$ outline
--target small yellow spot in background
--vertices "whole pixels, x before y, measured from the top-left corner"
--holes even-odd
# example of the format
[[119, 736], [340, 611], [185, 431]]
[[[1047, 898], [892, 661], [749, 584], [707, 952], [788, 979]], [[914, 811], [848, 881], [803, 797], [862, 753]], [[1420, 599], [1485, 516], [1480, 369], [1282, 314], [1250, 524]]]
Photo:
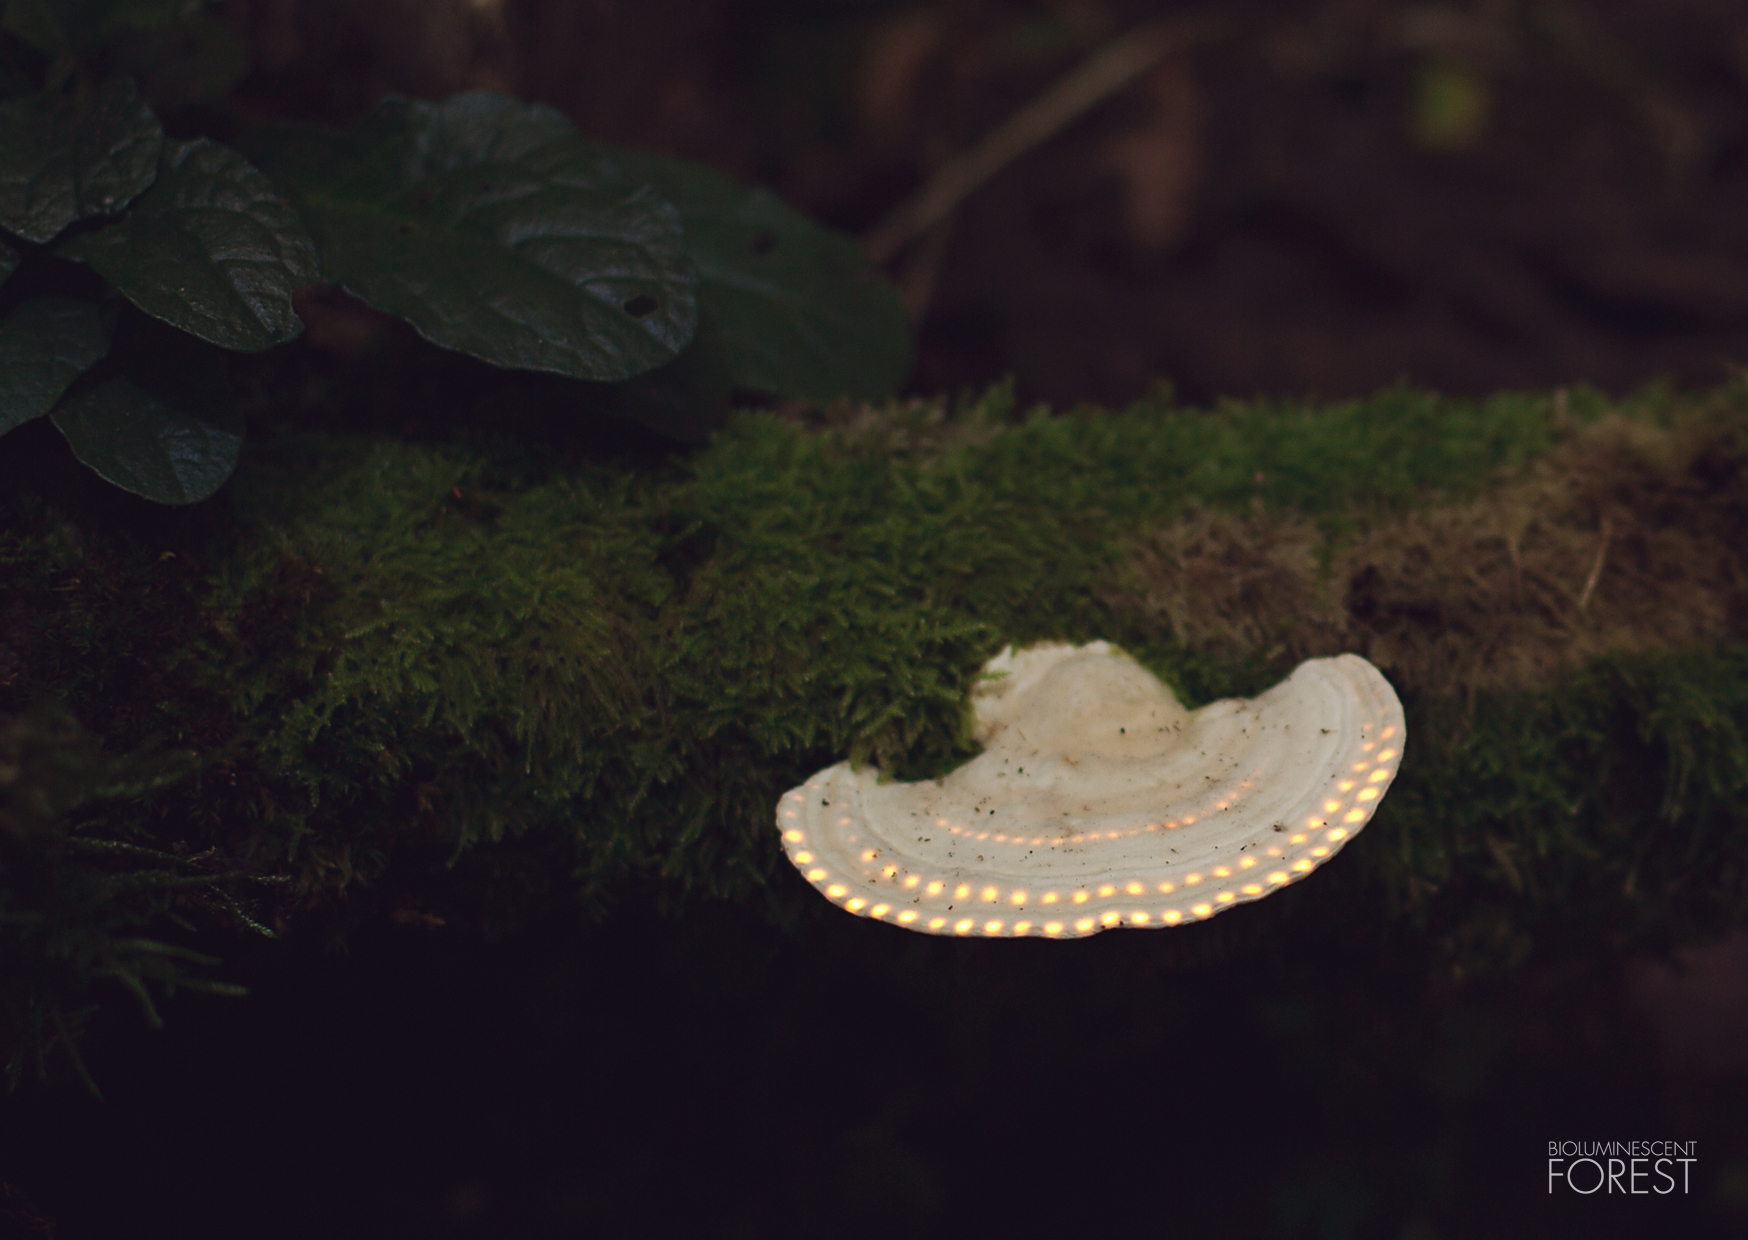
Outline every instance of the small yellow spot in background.
[[1117, 925], [1121, 920], [1121, 915], [1115, 911], [1108, 911], [1102, 915], [1101, 919], [1105, 925], [1110, 926]]
[[868, 904], [865, 899], [858, 897], [849, 900], [846, 904], [846, 908], [853, 913], [858, 912]]
[[1085, 903], [1089, 897], [1088, 893], [1083, 890], [1074, 893], [1073, 898], [1073, 902], [1077, 904]]
[[1231, 873], [1230, 869], [1225, 866], [1219, 866], [1214, 868], [1213, 875], [1218, 878], [1222, 878], [1229, 877]]
[[1356, 801], [1363, 802], [1374, 800], [1379, 796], [1379, 790], [1375, 788], [1365, 788], [1356, 794]]
[[1030, 922], [1021, 921], [1016, 923], [1013, 928], [1013, 932], [1015, 936], [1023, 936], [1029, 934], [1032, 927]]
[[968, 897], [969, 893], [969, 886], [966, 884], [962, 884], [955, 888], [954, 895], [955, 899], [963, 899]]
[[1115, 886], [1107, 884], [1099, 888], [1098, 893], [1100, 897], [1109, 897], [1113, 895], [1115, 891]]
[[1396, 755], [1396, 751], [1390, 749], [1386, 749], [1377, 755], [1378, 762], [1387, 762], [1393, 759]]
[[1004, 924], [998, 920], [991, 920], [984, 925], [984, 933], [992, 935], [999, 934]]
[[934, 881], [929, 883], [926, 889], [926, 894], [932, 896], [937, 895], [943, 890], [944, 884], [940, 881]]
[[1190, 873], [1184, 880], [1185, 885], [1188, 886], [1199, 884], [1202, 880], [1202, 876], [1198, 873]]
[[1230, 892], [1221, 892], [1215, 898], [1216, 902], [1224, 904], [1233, 902], [1236, 898], [1234, 894]]
[[1159, 884], [1159, 891], [1163, 894], [1171, 894], [1175, 889], [1175, 884], [1168, 881]]
[[[1396, 729], [1392, 726], [1384, 729], [1380, 735], [1380, 739], [1388, 739], [1395, 735]], [[1386, 751], [1380, 755], [1380, 759], [1384, 759], [1387, 756], [1393, 756], [1393, 751]]]
[[1182, 915], [1180, 911], [1175, 909], [1168, 909], [1163, 912], [1162, 919], [1167, 925], [1174, 925], [1181, 921]]
[[1340, 810], [1341, 806], [1341, 802], [1337, 800], [1329, 800], [1324, 803], [1325, 812], [1334, 813]]
[[1356, 772], [1361, 772], [1365, 770], [1369, 763], [1363, 760], [1352, 764], [1351, 769]]
[[1010, 902], [1015, 905], [1022, 905], [1026, 902], [1027, 896], [1023, 890], [1015, 890], [1010, 897]]
[[968, 934], [973, 930], [975, 924], [972, 919], [964, 919], [955, 924], [954, 928], [954, 932], [961, 935]]
[[862, 858], [865, 862], [874, 860], [878, 854], [876, 850], [872, 849], [868, 849], [862, 854]]
[[1344, 815], [1344, 821], [1351, 823], [1358, 823], [1363, 822], [1366, 816], [1366, 810], [1357, 808]]
[[994, 887], [987, 887], [982, 893], [982, 897], [985, 902], [996, 902], [999, 898], [999, 890]]
[[1058, 922], [1050, 922], [1045, 925], [1044, 929], [1046, 934], [1053, 936], [1061, 934], [1063, 927], [1062, 923]]
[[1058, 898], [1057, 892], [1046, 892], [1042, 899], [1042, 903], [1049, 904], [1057, 903]]
[[914, 889], [920, 882], [920, 877], [916, 875], [909, 875], [904, 879], [903, 886], [908, 889]]
[[806, 876], [808, 880], [816, 882], [821, 881], [827, 877], [827, 872], [822, 869], [817, 868], [807, 872]]
[[[1302, 834], [1296, 834], [1290, 837], [1290, 843], [1297, 845], [1305, 842], [1307, 835]], [[1317, 825], [1323, 825], [1321, 822]]]
[[899, 868], [894, 864], [888, 864], [882, 871], [883, 876], [889, 878], [896, 877]]
[[835, 899], [843, 897], [847, 892], [847, 888], [840, 884], [832, 884], [826, 889], [828, 896]]
[[939, 930], [946, 925], [946, 919], [942, 918], [934, 918], [927, 923], [930, 930]]
[[870, 915], [877, 918], [884, 917], [890, 910], [890, 906], [886, 904], [883, 903], [874, 905], [870, 911]]
[[1132, 882], [1127, 885], [1126, 891], [1132, 895], [1139, 895], [1143, 893], [1144, 889], [1143, 885], [1139, 882]]
[[1082, 933], [1087, 933], [1094, 929], [1095, 923], [1094, 919], [1090, 918], [1084, 918], [1079, 920], [1075, 924], [1076, 930]]
[[1241, 888], [1241, 893], [1254, 896], [1262, 893], [1263, 887], [1257, 884], [1247, 884]]
[[1390, 775], [1389, 769], [1379, 769], [1372, 772], [1369, 778], [1369, 782], [1381, 782], [1388, 779]]
[[909, 910], [900, 913], [898, 919], [901, 922], [907, 924], [916, 920], [918, 916], [916, 912]]
[[1336, 828], [1329, 831], [1326, 838], [1332, 841], [1339, 841], [1345, 838], [1348, 833], [1344, 828]]
[[1329, 855], [1331, 850], [1325, 846], [1319, 846], [1311, 849], [1310, 852], [1313, 857], [1321, 858]]
[[1292, 869], [1299, 872], [1309, 872], [1314, 868], [1313, 864], [1310, 860], [1304, 859], [1300, 859], [1293, 864]]
[[794, 843], [801, 843], [804, 839], [804, 833], [798, 830], [790, 830], [784, 834], [784, 839], [789, 842]]
[[1256, 858], [1247, 856], [1240, 859], [1239, 864], [1241, 868], [1247, 869], [1253, 867], [1257, 864]]
[[1355, 780], [1342, 780], [1337, 785], [1338, 791], [1345, 793], [1351, 790], [1355, 785]]
[[1283, 884], [1289, 881], [1289, 875], [1283, 871], [1276, 871], [1270, 873], [1267, 877], [1267, 882], [1275, 884]]
[[795, 853], [794, 860], [797, 865], [809, 865], [814, 859], [811, 853], [804, 851]]
[[1141, 925], [1147, 924], [1150, 920], [1150, 915], [1146, 912], [1142, 911], [1138, 911], [1131, 914], [1131, 923]]
[[1193, 906], [1191, 910], [1194, 915], [1201, 918], [1205, 918], [1211, 915], [1213, 909], [1211, 904], [1204, 903]]

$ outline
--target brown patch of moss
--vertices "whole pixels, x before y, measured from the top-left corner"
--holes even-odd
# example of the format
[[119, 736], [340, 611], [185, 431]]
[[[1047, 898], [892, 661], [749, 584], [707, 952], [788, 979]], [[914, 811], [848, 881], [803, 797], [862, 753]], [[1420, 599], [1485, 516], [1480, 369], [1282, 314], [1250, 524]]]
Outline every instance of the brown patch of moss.
[[1267, 512], [1258, 504], [1245, 516], [1191, 508], [1180, 521], [1157, 531], [1134, 552], [1138, 583], [1119, 603], [1142, 612], [1176, 642], [1232, 657], [1259, 655], [1272, 662], [1358, 650], [1406, 685], [1446, 692], [1516, 689], [1544, 682], [1558, 671], [1602, 657], [1714, 644], [1741, 635], [1748, 620], [1748, 486], [1739, 425], [1713, 416], [1666, 427], [1612, 416], [1568, 436], [1525, 474], [1476, 501], [1377, 518], [1340, 543], [1302, 516]]

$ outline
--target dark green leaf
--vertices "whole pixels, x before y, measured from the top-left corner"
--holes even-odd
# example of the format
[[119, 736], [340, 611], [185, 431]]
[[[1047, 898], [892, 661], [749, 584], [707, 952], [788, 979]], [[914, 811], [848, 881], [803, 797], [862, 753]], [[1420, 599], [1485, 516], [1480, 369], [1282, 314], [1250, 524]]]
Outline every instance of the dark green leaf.
[[8, 0], [0, 25], [35, 49], [49, 56], [78, 56], [124, 34], [157, 29], [182, 21], [202, 8], [206, 0]]
[[250, 67], [248, 50], [232, 24], [204, 14], [198, 14], [173, 28], [142, 33], [115, 48], [115, 70], [135, 76], [143, 95], [161, 113], [171, 113], [192, 104], [219, 99], [246, 77]]
[[108, 481], [132, 493], [166, 505], [194, 503], [213, 495], [232, 473], [239, 455], [245, 425], [226, 388], [221, 354], [191, 343], [188, 349], [171, 349], [156, 357], [141, 358], [121, 375], [69, 398], [51, 417], [79, 460]]
[[120, 222], [62, 245], [60, 254], [89, 264], [144, 312], [202, 339], [234, 350], [255, 351], [295, 338], [303, 328], [292, 309], [291, 291], [320, 279], [313, 244], [289, 204], [279, 196], [267, 178], [232, 149], [204, 139], [165, 145], [156, 183]]
[[696, 327], [695, 277], [675, 208], [622, 179], [612, 165], [586, 148], [565, 119], [553, 110], [490, 92], [470, 92], [437, 104], [389, 99], [343, 135], [287, 126], [260, 133], [250, 148], [264, 168], [290, 188], [317, 241], [324, 276], [378, 309], [401, 316], [431, 341], [499, 365], [604, 381], [621, 381], [675, 359]]
[[914, 358], [909, 318], [897, 291], [874, 270], [854, 240], [809, 220], [763, 189], [751, 189], [700, 165], [640, 151], [603, 147], [631, 178], [648, 183], [681, 210], [689, 252], [699, 270], [699, 306], [718, 323], [734, 385], [789, 397], [824, 400], [844, 396], [874, 400], [892, 394], [908, 376]]
[[733, 383], [725, 362], [720, 334], [708, 312], [701, 307], [695, 337], [675, 361], [626, 382], [605, 387], [604, 407], [612, 415], [644, 425], [668, 437], [686, 443], [701, 443], [725, 423], [730, 409]]
[[107, 354], [110, 344], [110, 327], [101, 311], [91, 303], [63, 297], [43, 297], [23, 301], [0, 324], [0, 435], [51, 410], [74, 380]]
[[87, 96], [48, 94], [0, 103], [0, 226], [32, 242], [48, 242], [77, 219], [117, 213], [154, 182], [164, 133], [151, 109], [140, 100], [132, 80], [115, 77]]

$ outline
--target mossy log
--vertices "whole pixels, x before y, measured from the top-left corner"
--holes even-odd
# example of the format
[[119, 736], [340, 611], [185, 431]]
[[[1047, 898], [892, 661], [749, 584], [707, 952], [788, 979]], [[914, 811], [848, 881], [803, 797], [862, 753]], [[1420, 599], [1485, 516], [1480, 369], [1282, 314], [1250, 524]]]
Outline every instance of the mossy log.
[[[565, 908], [598, 918], [622, 902], [736, 901], [793, 924], [835, 916], [783, 862], [771, 818], [779, 793], [846, 755], [906, 777], [939, 775], [969, 755], [966, 696], [980, 665], [1009, 642], [1113, 640], [1165, 678], [1188, 704], [1261, 690], [1309, 656], [1355, 649], [1382, 667], [1405, 702], [1412, 741], [1391, 797], [1339, 862], [1284, 893], [1201, 926], [1155, 933], [1163, 962], [1280, 935], [1329, 936], [1456, 975], [1510, 968], [1540, 951], [1665, 949], [1748, 921], [1748, 385], [1692, 396], [1656, 389], [1619, 402], [1588, 391], [1457, 401], [1409, 389], [1323, 406], [1261, 402], [1015, 416], [1001, 391], [959, 408], [920, 403], [807, 417], [749, 413], [696, 452], [606, 455], [576, 444], [469, 434], [441, 444], [287, 433], [259, 437], [220, 499], [187, 513], [154, 511], [57, 472], [52, 440], [9, 439], [0, 545], [0, 707], [13, 721], [0, 760], [7, 1038], [40, 1054], [102, 976], [147, 993], [146, 942], [221, 950], [227, 927], [340, 937], [360, 918], [472, 924], [493, 934]], [[67, 753], [133, 773], [49, 794]]]

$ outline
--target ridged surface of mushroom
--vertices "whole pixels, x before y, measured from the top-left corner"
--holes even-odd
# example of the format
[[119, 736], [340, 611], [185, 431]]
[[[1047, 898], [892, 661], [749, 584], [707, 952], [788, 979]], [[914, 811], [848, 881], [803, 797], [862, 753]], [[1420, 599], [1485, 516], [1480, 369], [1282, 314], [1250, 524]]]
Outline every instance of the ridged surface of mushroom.
[[1368, 822], [1398, 770], [1406, 735], [1401, 703], [1380, 671], [1354, 654], [1303, 662], [1287, 679], [1253, 699], [1228, 699], [1188, 712], [1164, 683], [1107, 642], [1006, 650], [991, 661], [973, 699], [982, 754], [938, 781], [881, 783], [877, 768], [839, 763], [781, 797], [776, 816], [787, 855], [811, 884], [848, 911], [923, 932], [953, 935], [1079, 937], [1117, 926], [1168, 927], [1194, 921], [1289, 885], [1328, 860]]

